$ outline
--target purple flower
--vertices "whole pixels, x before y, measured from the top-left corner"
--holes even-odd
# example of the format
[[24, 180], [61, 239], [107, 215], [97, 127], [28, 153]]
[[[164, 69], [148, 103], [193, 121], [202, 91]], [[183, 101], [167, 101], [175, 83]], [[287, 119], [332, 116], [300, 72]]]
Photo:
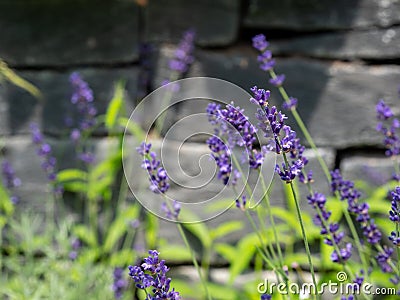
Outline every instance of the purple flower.
[[379, 252], [376, 257], [375, 257], [381, 268], [384, 273], [391, 273], [393, 270], [389, 263], [389, 262], [391, 258], [390, 258], [394, 250], [391, 248], [384, 245], [383, 247], [383, 251]]
[[157, 158], [155, 152], [150, 152], [151, 144], [146, 144], [144, 141], [140, 146], [136, 148], [139, 154], [143, 156], [142, 168], [147, 170], [149, 175], [150, 186], [150, 190], [156, 193], [166, 193], [170, 186], [169, 183], [169, 179], [165, 170], [165, 169], [160, 166], [161, 162]]
[[261, 34], [259, 34], [252, 38], [253, 46], [254, 48], [260, 51], [264, 51], [269, 45], [269, 44], [266, 40], [265, 36]]
[[394, 116], [394, 115], [389, 106], [387, 105], [386, 104], [383, 99], [381, 99], [376, 106], [377, 118], [379, 120], [386, 120]]
[[169, 61], [169, 68], [173, 71], [177, 72], [181, 74], [187, 72], [189, 66], [194, 60], [193, 56], [194, 46], [195, 33], [193, 30], [189, 30], [184, 32], [183, 36], [177, 48], [174, 53], [174, 58]]
[[359, 222], [364, 235], [369, 243], [373, 244], [377, 244], [381, 239], [382, 234], [374, 222], [371, 218], [369, 214], [369, 205], [366, 203], [359, 203], [359, 198], [361, 197], [361, 193], [354, 188], [354, 182], [344, 180], [341, 175], [339, 170], [331, 171], [331, 188], [333, 192], [338, 192], [341, 200], [346, 200], [348, 204], [348, 211], [356, 216], [356, 221]]
[[124, 272], [122, 268], [118, 268], [118, 267], [114, 269], [113, 276], [113, 282], [112, 289], [114, 293], [115, 299], [121, 299], [124, 291], [128, 285], [128, 284], [127, 280], [124, 279], [123, 272]]
[[276, 165], [275, 170], [282, 180], [289, 183], [297, 176], [301, 174], [304, 167], [308, 162], [307, 158], [303, 156], [305, 149], [305, 147], [300, 144], [300, 140], [296, 137], [296, 132], [292, 130], [290, 126], [284, 124], [284, 122], [287, 118], [282, 112], [277, 110], [275, 106], [269, 106], [268, 102], [269, 92], [262, 89], [258, 89], [255, 85], [251, 90], [254, 96], [250, 101], [261, 106], [257, 112], [256, 117], [259, 121], [258, 126], [264, 133], [264, 136], [270, 139], [273, 143], [272, 147], [277, 154], [288, 153], [291, 160], [289, 164]]
[[242, 210], [243, 211], [245, 211], [246, 205], [247, 199], [246, 201], [246, 196], [244, 195], [242, 195], [241, 199], [237, 198], [235, 202], [236, 202], [236, 207]]
[[282, 104], [282, 108], [288, 110], [290, 110], [296, 107], [298, 102], [299, 101], [295, 98], [291, 97], [289, 97], [289, 102], [285, 102]]
[[285, 75], [284, 74], [280, 74], [275, 77], [270, 79], [269, 82], [275, 86], [278, 87], [282, 85], [285, 79]]
[[382, 133], [384, 137], [383, 143], [386, 149], [387, 149], [385, 153], [388, 156], [395, 156], [400, 154], [400, 139], [398, 134], [398, 130], [400, 127], [400, 121], [396, 118], [393, 117], [394, 115], [390, 108], [387, 106], [383, 100], [380, 100], [376, 106], [377, 118], [380, 122], [378, 122], [376, 129], [377, 131]]
[[166, 216], [167, 219], [175, 220], [177, 219], [181, 209], [181, 206], [179, 202], [175, 200], [174, 200], [171, 208], [168, 206], [166, 202], [163, 202], [161, 208], [164, 212]]
[[271, 300], [272, 298], [273, 297], [269, 294], [262, 294], [260, 299], [263, 300]]
[[[71, 102], [75, 107], [79, 116], [79, 120], [76, 128], [71, 131], [70, 136], [71, 139], [74, 144], [78, 144], [82, 134], [80, 132], [85, 131], [92, 129], [96, 125], [96, 121], [95, 117], [97, 113], [97, 110], [92, 102], [94, 101], [93, 92], [90, 88], [87, 82], [86, 83], [76, 71], [70, 75], [70, 82], [73, 89], [73, 93], [71, 97]], [[90, 164], [94, 163], [94, 155], [81, 147], [77, 158], [85, 163]]]
[[71, 242], [71, 247], [72, 249], [69, 254], [69, 258], [73, 261], [78, 257], [78, 252], [79, 250], [82, 246], [81, 240], [78, 238], [74, 238]]
[[[230, 147], [237, 145], [244, 148], [244, 153], [249, 159], [249, 164], [252, 169], [258, 169], [262, 164], [264, 159], [264, 155], [263, 151], [256, 150], [254, 146], [257, 141], [256, 133], [257, 129], [249, 122], [248, 118], [240, 107], [236, 107], [232, 104], [228, 104], [224, 109], [221, 109], [220, 105], [214, 103], [210, 103], [207, 108], [208, 119], [212, 125], [217, 125], [216, 134], [226, 139], [229, 147], [224, 144], [221, 139], [215, 136], [211, 137], [207, 142], [211, 150], [219, 168], [219, 173], [218, 178], [223, 179], [224, 184], [228, 184], [230, 173], [231, 175], [232, 169], [230, 158]], [[265, 93], [264, 98], [269, 97]]]
[[[16, 176], [14, 169], [8, 160], [4, 160], [2, 164], [2, 173], [3, 183], [4, 187], [8, 189], [11, 193], [14, 188], [18, 188], [21, 184], [21, 180]], [[13, 204], [17, 204], [19, 200], [19, 198], [15, 195], [11, 195], [10, 198]]]
[[32, 138], [33, 143], [37, 145], [37, 153], [40, 158], [41, 156], [42, 162], [41, 166], [47, 175], [49, 181], [54, 184], [53, 188], [53, 192], [58, 195], [62, 193], [63, 189], [61, 185], [55, 183], [56, 179], [56, 158], [52, 154], [52, 150], [51, 146], [47, 143], [45, 143], [41, 132], [37, 124], [32, 123], [30, 126], [31, 130]]
[[339, 253], [335, 250], [331, 255], [331, 260], [334, 262], [340, 263], [341, 262], [346, 261], [351, 257], [352, 251], [352, 245], [349, 243], [347, 243], [345, 248], [340, 249], [340, 253]]
[[167, 278], [166, 274], [170, 270], [165, 263], [165, 260], [159, 260], [159, 253], [154, 250], [148, 250], [149, 255], [140, 266], [129, 266], [129, 276], [135, 281], [136, 287], [143, 290], [151, 287], [151, 289], [146, 292], [147, 296], [146, 299], [150, 300], [153, 299], [163, 299], [176, 300], [180, 299], [179, 293], [174, 288], [170, 289], [171, 278]]

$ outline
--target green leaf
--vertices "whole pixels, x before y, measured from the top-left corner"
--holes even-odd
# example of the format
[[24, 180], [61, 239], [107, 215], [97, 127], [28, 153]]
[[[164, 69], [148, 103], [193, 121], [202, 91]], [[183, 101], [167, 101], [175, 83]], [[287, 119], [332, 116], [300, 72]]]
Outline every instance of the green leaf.
[[59, 182], [74, 181], [79, 181], [77, 180], [83, 181], [87, 181], [88, 177], [87, 171], [86, 173], [85, 171], [78, 169], [65, 169], [57, 173], [57, 179]]
[[[207, 282], [206, 284], [209, 292], [212, 296], [214, 299], [227, 300], [232, 300], [237, 298], [236, 296], [236, 292], [230, 287], [229, 287], [222, 285]], [[199, 283], [198, 289], [199, 289], [203, 288], [202, 287]]]
[[236, 277], [249, 267], [250, 262], [256, 251], [256, 246], [260, 247], [260, 242], [255, 232], [247, 235], [239, 241], [236, 247], [236, 259], [231, 262], [229, 283], [232, 285]]
[[230, 263], [232, 263], [236, 258], [236, 249], [234, 246], [227, 244], [221, 243], [217, 243], [219, 244], [215, 244], [215, 251]]
[[164, 259], [169, 262], [174, 262], [191, 261], [192, 258], [190, 250], [184, 246], [178, 245], [168, 244], [164, 244], [166, 245], [160, 245], [159, 248], [160, 256]]
[[32, 84], [18, 75], [12, 70], [8, 67], [6, 63], [0, 59], [0, 80], [2, 75], [6, 80], [7, 80], [13, 84], [25, 90], [33, 96], [42, 101], [43, 97], [43, 96], [39, 90]]
[[78, 193], [86, 193], [87, 191], [87, 183], [79, 181], [75, 181], [77, 182], [71, 182], [63, 183], [63, 189], [66, 191]]
[[106, 128], [110, 131], [113, 131], [115, 127], [117, 124], [117, 119], [124, 109], [124, 82], [120, 81], [116, 84], [115, 88], [114, 95], [108, 106], [105, 117], [105, 124]]
[[6, 216], [10, 216], [13, 212], [14, 210], [14, 206], [11, 200], [7, 191], [4, 187], [2, 183], [0, 183], [0, 212], [3, 212]]
[[124, 117], [120, 117], [117, 121], [118, 124], [123, 127], [127, 129], [126, 130], [134, 136], [140, 141], [144, 140], [146, 135], [145, 134], [145, 133], [140, 126], [136, 123]]
[[121, 212], [111, 224], [107, 232], [103, 247], [104, 252], [110, 252], [114, 247], [120, 238], [126, 233], [129, 228], [129, 221], [133, 220], [138, 218], [139, 212], [139, 206], [135, 205], [128, 208]]
[[82, 241], [92, 247], [96, 247], [98, 245], [97, 240], [95, 233], [86, 226], [84, 225], [76, 225], [73, 229], [74, 235], [80, 239]]
[[211, 235], [211, 239], [214, 240], [220, 238], [229, 234], [236, 231], [241, 230], [244, 226], [243, 222], [241, 221], [228, 221], [230, 222], [226, 222], [218, 226], [217, 228], [213, 229], [210, 230]]
[[[188, 223], [182, 223], [182, 226], [189, 231], [196, 237], [199, 239], [202, 244], [202, 246], [206, 248], [207, 249], [211, 247], [212, 243], [210, 232], [205, 224], [206, 223], [196, 223], [192, 224]], [[182, 209], [181, 212], [181, 216], [182, 220], [194, 220], [199, 219], [195, 215], [187, 210]]]

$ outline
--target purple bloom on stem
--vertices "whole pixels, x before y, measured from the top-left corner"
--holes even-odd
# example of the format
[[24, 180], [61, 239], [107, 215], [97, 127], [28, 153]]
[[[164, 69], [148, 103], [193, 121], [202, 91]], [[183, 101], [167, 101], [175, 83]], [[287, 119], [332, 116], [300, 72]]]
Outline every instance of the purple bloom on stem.
[[261, 34], [259, 34], [252, 38], [253, 46], [254, 48], [260, 51], [264, 51], [269, 45], [269, 44], [266, 40], [265, 36]]
[[[385, 154], [388, 156], [395, 156], [400, 154], [400, 138], [397, 131], [400, 127], [400, 121], [396, 118], [394, 118], [394, 115], [390, 108], [387, 106], [383, 100], [380, 100], [376, 106], [377, 118], [380, 122], [377, 125], [376, 130], [382, 133], [384, 137], [383, 143], [387, 150], [386, 150]], [[385, 126], [384, 122], [385, 120], [387, 124]]]
[[386, 120], [394, 116], [394, 115], [389, 106], [381, 99], [376, 106], [377, 118], [379, 120]]
[[[38, 156], [42, 158], [42, 162], [41, 166], [47, 175], [50, 182], [54, 183], [56, 179], [56, 158], [52, 154], [52, 150], [51, 146], [47, 143], [45, 143], [41, 132], [37, 124], [32, 123], [30, 126], [31, 130], [32, 137], [32, 141], [36, 144], [38, 149], [37, 152]], [[53, 188], [53, 192], [57, 194], [62, 194], [63, 190], [62, 186], [56, 183]]]
[[361, 193], [354, 188], [354, 182], [344, 180], [341, 175], [339, 170], [331, 171], [331, 188], [333, 192], [338, 192], [341, 200], [346, 200], [348, 204], [348, 211], [356, 215], [356, 221], [359, 222], [364, 235], [369, 243], [373, 244], [377, 244], [381, 239], [382, 234], [374, 222], [371, 218], [369, 214], [369, 207], [367, 203], [359, 203], [359, 198], [361, 197]]
[[260, 299], [263, 300], [271, 300], [272, 298], [273, 297], [269, 294], [262, 294]]
[[243, 194], [240, 200], [239, 198], [235, 200], [236, 204], [236, 207], [242, 210], [243, 211], [245, 211], [246, 205], [247, 199], [246, 201], [246, 196], [244, 195]]
[[349, 243], [347, 243], [345, 248], [340, 249], [340, 253], [338, 255], [338, 252], [336, 250], [332, 253], [331, 258], [332, 261], [338, 263], [346, 261], [351, 257], [352, 251], [352, 245]]
[[285, 102], [282, 104], [282, 108], [288, 110], [295, 108], [297, 105], [298, 100], [296, 98], [290, 97], [289, 99], [289, 103]]
[[375, 257], [381, 268], [384, 273], [391, 273], [393, 270], [391, 266], [389, 264], [390, 258], [394, 250], [391, 248], [384, 245], [383, 247], [383, 251], [378, 253], [379, 254]]
[[[21, 180], [17, 177], [13, 168], [9, 161], [5, 160], [4, 160], [2, 164], [2, 173], [3, 183], [4, 187], [11, 191], [15, 188], [20, 186], [21, 184]], [[16, 204], [19, 200], [18, 196], [12, 195], [9, 197], [13, 204]]]
[[278, 75], [274, 78], [272, 78], [268, 81], [273, 85], [278, 87], [282, 85], [285, 79], [285, 75], [283, 74], [279, 74], [281, 75]]
[[193, 30], [189, 30], [184, 32], [183, 36], [177, 48], [174, 53], [174, 58], [169, 61], [169, 68], [173, 71], [177, 72], [181, 74], [185, 73], [188, 69], [190, 64], [194, 61], [193, 55], [194, 47], [195, 32]]
[[164, 212], [167, 219], [175, 220], [177, 219], [181, 209], [181, 206], [179, 202], [175, 200], [174, 200], [171, 208], [168, 206], [166, 202], [163, 202], [161, 206], [161, 208]]
[[118, 267], [114, 269], [113, 276], [113, 282], [112, 289], [114, 293], [115, 299], [121, 299], [124, 291], [128, 285], [128, 283], [126, 279], [124, 279], [123, 269]]
[[146, 299], [156, 299], [179, 300], [180, 298], [179, 293], [174, 288], [170, 289], [171, 278], [167, 278], [166, 274], [170, 270], [165, 263], [165, 260], [159, 260], [159, 253], [154, 250], [149, 250], [149, 255], [140, 266], [129, 266], [129, 276], [135, 281], [136, 287], [143, 290], [151, 287], [150, 291], [147, 291], [148, 294]]

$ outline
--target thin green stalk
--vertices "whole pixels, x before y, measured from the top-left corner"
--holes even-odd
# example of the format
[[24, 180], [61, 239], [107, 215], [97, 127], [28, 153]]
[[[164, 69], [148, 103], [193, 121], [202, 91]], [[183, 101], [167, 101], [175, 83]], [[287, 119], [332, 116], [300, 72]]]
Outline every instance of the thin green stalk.
[[283, 267], [283, 257], [277, 233], [276, 226], [273, 215], [272, 214], [270, 200], [268, 195], [267, 194], [267, 188], [263, 177], [260, 169], [258, 169], [259, 175], [261, 179], [263, 189], [265, 194], [263, 195], [263, 199], [265, 200], [267, 212], [268, 213], [273, 232], [274, 238], [278, 253], [279, 259], [281, 263], [281, 267]]
[[[320, 154], [314, 142], [312, 137], [297, 111], [296, 107], [292, 107], [291, 112], [297, 123], [304, 136], [316, 155], [318, 161], [322, 169], [329, 184], [330, 184], [330, 174], [329, 169], [326, 163]], [[367, 272], [367, 264], [365, 258], [361, 252], [362, 246], [357, 232], [347, 209], [344, 209], [343, 212], [345, 216], [347, 223], [354, 238], [359, 254], [361, 260], [364, 268]], [[286, 103], [290, 103], [289, 97], [285, 89], [281, 85], [278, 89], [282, 97]], [[272, 68], [269, 73], [272, 78], [276, 78], [276, 74]]]
[[[280, 268], [276, 268], [276, 267], [269, 257], [268, 258], [262, 250], [259, 250], [261, 255], [266, 263], [270, 266], [275, 273], [277, 272], [281, 275], [283, 279], [288, 279], [286, 274]], [[261, 235], [260, 235], [256, 225], [254, 222], [254, 221], [248, 211], [246, 209], [245, 214], [249, 221], [259, 240], [260, 240], [261, 245], [262, 247], [263, 243]], [[256, 248], [259, 249], [259, 247]]]
[[179, 223], [177, 223], [177, 227], [184, 242], [186, 246], [189, 250], [191, 253], [192, 260], [195, 267], [197, 271], [201, 282], [202, 282], [205, 293], [208, 300], [212, 300], [212, 298], [210, 294], [205, 280], [201, 271], [200, 266], [199, 266], [193, 250], [190, 246], [190, 245], [182, 227], [183, 226]]
[[309, 264], [310, 264], [310, 270], [312, 277], [313, 282], [316, 287], [317, 287], [317, 283], [316, 281], [314, 267], [311, 258], [311, 253], [309, 248], [308, 239], [306, 234], [304, 225], [299, 204], [296, 193], [292, 182], [290, 182], [290, 185], [294, 199], [297, 215], [300, 225], [303, 237], [303, 239], [307, 256]]

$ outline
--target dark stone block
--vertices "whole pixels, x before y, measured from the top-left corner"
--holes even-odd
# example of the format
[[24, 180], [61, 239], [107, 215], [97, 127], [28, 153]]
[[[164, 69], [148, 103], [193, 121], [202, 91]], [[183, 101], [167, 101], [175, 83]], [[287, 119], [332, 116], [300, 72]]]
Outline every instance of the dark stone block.
[[[40, 89], [43, 95], [43, 100], [39, 101], [26, 92], [8, 83], [1, 97], [4, 107], [2, 119], [7, 120], [5, 125], [2, 129], [2, 134], [28, 133], [29, 129], [29, 124], [33, 121], [42, 123], [43, 132], [57, 135], [66, 133], [68, 130], [66, 126], [66, 117], [74, 115], [74, 111], [73, 106], [70, 101], [72, 93], [72, 89], [69, 80], [70, 72], [38, 71], [23, 71], [18, 73], [31, 82]], [[119, 80], [125, 80], [127, 93], [125, 101], [128, 113], [133, 110], [136, 101], [138, 69], [133, 67], [124, 69], [86, 69], [78, 70], [84, 80], [88, 82], [94, 93], [94, 104], [98, 111], [98, 115], [105, 113], [109, 102], [112, 98], [114, 91], [114, 85]], [[102, 133], [105, 131], [100, 128], [96, 133]]]
[[210, 0], [193, 1], [177, 0], [169, 1], [163, 0], [161, 1], [149, 1], [148, 5], [145, 9], [146, 19], [146, 36], [148, 40], [155, 41], [178, 41], [184, 31], [193, 28], [197, 34], [196, 41], [199, 45], [210, 46], [223, 46], [231, 43], [236, 39], [239, 27], [240, 1], [236, 0], [220, 0], [216, 1]]
[[394, 165], [395, 161], [394, 161], [389, 158], [381, 156], [370, 154], [359, 154], [361, 155], [348, 156], [344, 158], [341, 162], [341, 166], [342, 174], [345, 179], [352, 180], [359, 180], [367, 183], [369, 187], [376, 187], [381, 185], [389, 181], [395, 172]]
[[[397, 116], [400, 112], [396, 109], [397, 89], [400, 78], [400, 68], [394, 65], [380, 66], [366, 66], [348, 63], [330, 63], [304, 59], [278, 59], [276, 66], [276, 72], [286, 74], [285, 88], [290, 95], [299, 99], [298, 110], [318, 146], [343, 148], [352, 146], [381, 145], [381, 137], [375, 130], [375, 106], [379, 99], [383, 98], [394, 108]], [[227, 51], [196, 51], [196, 59], [189, 72], [188, 76], [207, 76], [226, 80], [243, 88], [247, 91], [254, 85], [271, 90], [272, 95], [271, 103], [281, 107], [282, 100], [277, 89], [268, 83], [268, 75], [257, 68], [256, 53], [247, 48], [234, 48]], [[175, 119], [174, 123], [192, 114], [204, 112], [208, 101], [183, 101], [174, 115]], [[254, 110], [254, 106], [246, 99], [236, 99], [235, 104], [243, 107], [247, 111]], [[185, 127], [181, 129], [188, 132], [201, 131], [206, 123], [193, 122], [191, 128]], [[289, 117], [289, 124], [295, 125], [290, 112], [285, 112]], [[185, 132], [176, 132], [177, 138], [181, 139]], [[159, 81], [161, 76], [155, 75], [155, 86]]]
[[376, 29], [365, 31], [333, 32], [329, 33], [317, 34], [285, 40], [275, 41], [271, 43], [271, 49], [274, 54], [281, 55], [302, 55], [320, 58], [339, 59], [371, 59], [375, 60], [390, 59], [395, 59], [400, 57], [400, 43], [398, 43], [398, 37], [400, 34], [400, 27], [393, 27], [388, 29]]
[[394, 24], [398, 24], [400, 20], [400, 2], [388, 0], [382, 1], [360, 0], [339, 0], [335, 1], [325, 0], [304, 0], [300, 1], [292, 0], [283, 0], [261, 1], [253, 0], [249, 2], [247, 13], [244, 21], [245, 26], [250, 28], [283, 29], [300, 31], [305, 30], [313, 31], [318, 30], [331, 30], [342, 29], [365, 28], [373, 26], [386, 27]]
[[15, 1], [7, 0], [0, 3], [0, 42], [2, 46], [0, 50], [0, 56], [11, 65], [18, 66], [63, 66], [73, 64], [107, 64], [132, 62], [138, 58], [138, 10], [133, 1], [94, 1], [82, 0], [62, 1], [42, 0], [38, 1], [22, 0]]

